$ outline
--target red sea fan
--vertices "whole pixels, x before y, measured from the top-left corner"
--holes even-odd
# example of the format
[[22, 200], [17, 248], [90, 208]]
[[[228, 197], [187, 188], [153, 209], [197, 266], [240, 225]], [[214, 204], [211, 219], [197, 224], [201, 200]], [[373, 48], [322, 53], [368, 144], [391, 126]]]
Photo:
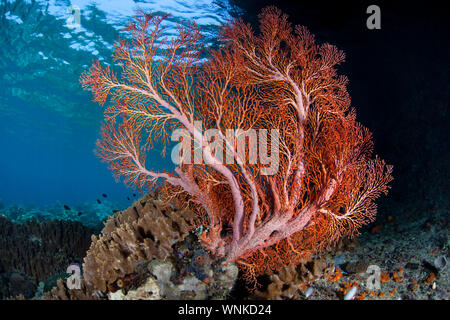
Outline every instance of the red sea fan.
[[[345, 54], [330, 44], [317, 44], [312, 34], [304, 27], [292, 28], [285, 15], [272, 6], [263, 10], [260, 16], [260, 32], [256, 35], [250, 26], [239, 20], [232, 22], [223, 28], [221, 49], [209, 52], [206, 60], [200, 56], [201, 43], [199, 30], [195, 24], [179, 26], [177, 37], [170, 40], [164, 38], [163, 17], [140, 12], [125, 30], [131, 33], [131, 41], [121, 39], [115, 46], [115, 59], [122, 69], [120, 76], [96, 62], [81, 78], [83, 86], [92, 91], [97, 102], [111, 104], [105, 111], [106, 119], [102, 139], [98, 144], [98, 153], [126, 183], [146, 189], [161, 178], [164, 182], [163, 188], [171, 199], [177, 198], [196, 212], [205, 230], [199, 237], [211, 252], [229, 261], [238, 263], [249, 278], [279, 269], [290, 262], [295, 263], [321, 248], [334, 243], [343, 236], [353, 236], [361, 226], [373, 220], [376, 213], [375, 199], [388, 190], [392, 168], [377, 157], [372, 157], [372, 138], [370, 132], [356, 121], [355, 111], [351, 109], [346, 77], [338, 75], [335, 66], [344, 61]], [[179, 161], [174, 173], [155, 172], [145, 167], [145, 151], [153, 140], [168, 142], [168, 132], [178, 132], [182, 140]]]

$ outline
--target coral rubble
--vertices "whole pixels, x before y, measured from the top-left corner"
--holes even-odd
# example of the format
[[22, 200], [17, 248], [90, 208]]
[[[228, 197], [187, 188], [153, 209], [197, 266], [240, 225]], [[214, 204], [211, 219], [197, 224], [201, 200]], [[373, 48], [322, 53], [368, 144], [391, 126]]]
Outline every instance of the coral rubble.
[[290, 264], [284, 267], [279, 271], [269, 276], [270, 284], [263, 290], [256, 290], [252, 298], [259, 299], [277, 300], [288, 299], [292, 299], [299, 291], [302, 286], [310, 285], [311, 283], [320, 278], [327, 278], [334, 270], [334, 265], [330, 265], [326, 260], [327, 259], [311, 259], [297, 265]]

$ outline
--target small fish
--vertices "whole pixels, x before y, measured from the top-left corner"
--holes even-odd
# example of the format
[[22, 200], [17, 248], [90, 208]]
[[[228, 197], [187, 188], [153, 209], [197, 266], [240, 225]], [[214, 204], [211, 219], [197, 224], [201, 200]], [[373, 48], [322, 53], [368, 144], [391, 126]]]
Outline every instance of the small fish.
[[133, 193], [133, 197], [136, 197], [136, 195], [137, 194]]
[[101, 195], [105, 198], [107, 198], [107, 195], [104, 193]]
[[114, 214], [120, 211], [121, 210], [112, 210], [112, 211]]
[[67, 210], [71, 210], [69, 206], [65, 205], [64, 204], [64, 209]]
[[81, 216], [83, 213], [82, 212], [78, 212], [78, 216]]
[[101, 204], [101, 201], [98, 199], [97, 198], [97, 203], [100, 204]]
[[126, 197], [128, 198], [126, 199], [130, 201], [130, 197]]

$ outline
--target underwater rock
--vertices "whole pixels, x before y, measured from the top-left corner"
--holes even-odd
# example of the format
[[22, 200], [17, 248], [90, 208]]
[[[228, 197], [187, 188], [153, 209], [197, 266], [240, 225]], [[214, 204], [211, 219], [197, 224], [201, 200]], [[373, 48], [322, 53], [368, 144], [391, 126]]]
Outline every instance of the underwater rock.
[[278, 272], [269, 276], [270, 284], [263, 290], [256, 290], [252, 296], [256, 299], [275, 300], [290, 299], [294, 297], [301, 285], [311, 284], [316, 279], [328, 277], [334, 270], [334, 265], [329, 265], [325, 259], [317, 258], [313, 258], [297, 265], [290, 264], [284, 267]]
[[151, 274], [157, 279], [157, 283], [160, 289], [160, 294], [163, 299], [177, 300], [181, 299], [190, 300], [221, 299], [225, 299], [229, 294], [238, 276], [238, 268], [233, 264], [219, 264], [215, 266], [214, 262], [205, 267], [204, 272], [207, 276], [206, 278], [199, 277], [194, 273], [179, 273], [171, 261], [164, 261], [153, 260], [148, 267]]
[[361, 273], [365, 272], [370, 264], [369, 262], [365, 261], [357, 261], [355, 262], [350, 262], [346, 264], [344, 268], [345, 272], [349, 273], [350, 274], [354, 274]]
[[0, 274], [0, 298], [4, 299], [9, 298], [13, 298], [21, 296], [25, 299], [29, 299], [33, 297], [36, 290], [36, 286], [34, 282], [31, 278], [26, 275], [15, 272], [10, 273], [6, 273]]
[[444, 255], [438, 257], [433, 261], [434, 265], [438, 270], [442, 270], [447, 264], [447, 259]]
[[420, 264], [418, 263], [408, 262], [405, 267], [412, 270], [417, 270], [420, 266]]
[[205, 271], [209, 274], [208, 281], [198, 279], [194, 274], [184, 274], [181, 276], [177, 275], [176, 269], [172, 262], [155, 259], [148, 264], [148, 270], [150, 273], [144, 283], [136, 288], [124, 289], [108, 293], [109, 300], [157, 300], [161, 299], [178, 300], [194, 300], [217, 299], [225, 299], [228, 295], [238, 275], [238, 269], [235, 265], [229, 264], [224, 264], [220, 270], [214, 269], [214, 273], [212, 269]]
[[196, 236], [191, 233], [185, 239], [174, 246], [173, 252], [169, 254], [165, 260], [154, 258], [147, 262], [136, 265], [134, 273], [123, 278], [119, 278], [114, 284], [108, 286], [108, 298], [116, 300], [141, 299], [154, 300], [152, 299], [189, 300], [224, 299], [228, 297], [238, 276], [239, 270], [236, 265], [226, 263], [211, 256], [204, 248]]
[[11, 296], [16, 296], [20, 294], [22, 294], [27, 298], [31, 297], [33, 296], [36, 289], [36, 287], [31, 279], [25, 275], [24, 275], [17, 273], [12, 273], [9, 280], [9, 289]]
[[426, 270], [430, 271], [432, 273], [437, 274], [439, 273], [439, 269], [433, 264], [427, 261], [428, 260], [423, 260], [422, 263], [423, 268]]
[[152, 277], [148, 277], [146, 282], [141, 286], [136, 289], [129, 290], [125, 294], [123, 289], [113, 292], [108, 293], [109, 300], [160, 300], [160, 291], [156, 279]]

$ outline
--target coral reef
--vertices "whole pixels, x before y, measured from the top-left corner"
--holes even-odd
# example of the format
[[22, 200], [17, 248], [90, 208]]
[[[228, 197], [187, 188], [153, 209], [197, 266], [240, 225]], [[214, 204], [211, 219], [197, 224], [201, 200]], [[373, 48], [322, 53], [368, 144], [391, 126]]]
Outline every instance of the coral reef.
[[[395, 219], [389, 216], [378, 221], [384, 227], [377, 233], [364, 232], [359, 239], [361, 245], [356, 247], [344, 245], [343, 250], [327, 256], [326, 259], [333, 268], [326, 267], [327, 272], [318, 277], [307, 277], [303, 279], [299, 277], [297, 271], [301, 268], [289, 266], [270, 276], [268, 285], [255, 292], [252, 298], [261, 299], [283, 299], [340, 300], [344, 299], [365, 300], [448, 300], [450, 296], [448, 285], [450, 278], [450, 273], [445, 261], [449, 254], [447, 243], [449, 226], [448, 209], [422, 211], [418, 209], [404, 214], [401, 219]], [[379, 273], [379, 287], [369, 278], [375, 274], [377, 269]], [[292, 280], [293, 285], [289, 285]]]
[[160, 289], [157, 282], [155, 278], [150, 276], [146, 279], [145, 283], [137, 287], [139, 288], [128, 290], [125, 294], [122, 289], [114, 292], [110, 292], [108, 295], [109, 300], [160, 300], [161, 298], [160, 293]]
[[[78, 222], [60, 221], [56, 220], [52, 221], [38, 221], [34, 220], [28, 221], [22, 224], [13, 222], [4, 217], [0, 216], [0, 272], [3, 276], [8, 278], [9, 283], [17, 283], [17, 277], [19, 273], [21, 278], [26, 276], [32, 279], [35, 285], [41, 281], [46, 281], [46, 279], [55, 274], [65, 272], [67, 268], [71, 263], [80, 262], [85, 255], [90, 243], [90, 240], [93, 230], [84, 226]], [[19, 294], [16, 292], [8, 292], [7, 296]]]
[[104, 292], [116, 284], [116, 280], [135, 273], [136, 265], [140, 262], [149, 261], [154, 258], [163, 260], [173, 251], [172, 246], [186, 237], [191, 229], [194, 215], [190, 210], [177, 209], [173, 206], [167, 205], [158, 198], [156, 192], [138, 200], [129, 208], [110, 217], [107, 221], [101, 235], [92, 237], [92, 242], [83, 265], [85, 281], [90, 288]]
[[205, 265], [201, 271], [204, 273], [205, 277], [195, 272], [179, 273], [173, 263], [169, 261], [165, 262], [154, 260], [149, 266], [149, 270], [156, 280], [159, 290], [159, 294], [163, 299], [178, 300], [194, 300], [217, 299], [223, 299], [227, 298], [231, 290], [238, 275], [238, 268], [232, 264]]
[[103, 199], [101, 203], [95, 202], [85, 202], [65, 208], [63, 204], [57, 203], [36, 207], [32, 205], [12, 205], [5, 207], [0, 207], [0, 215], [2, 215], [14, 222], [23, 223], [29, 220], [35, 219], [41, 221], [61, 220], [68, 221], [77, 221], [82, 223], [83, 225], [100, 230], [103, 225], [102, 221], [106, 219], [116, 211], [118, 207], [113, 202]]
[[46, 300], [99, 300], [103, 298], [103, 297], [89, 290], [86, 286], [84, 281], [81, 282], [81, 289], [68, 289], [66, 283], [61, 279], [59, 279], [56, 286], [49, 291], [43, 294], [39, 299]]
[[101, 235], [92, 237], [92, 243], [83, 264], [83, 277], [89, 292], [103, 292], [108, 299], [115, 300], [146, 299], [218, 299], [227, 297], [238, 275], [238, 268], [212, 256], [205, 249], [194, 232], [194, 213], [189, 210], [177, 208], [174, 202], [163, 201], [156, 191], [138, 200], [129, 208], [110, 217], [106, 223]]
[[182, 241], [176, 243], [173, 250], [164, 261], [156, 258], [136, 265], [133, 276], [126, 276], [117, 280], [113, 286], [108, 286], [108, 298], [112, 300], [120, 300], [143, 299], [153, 300], [157, 299], [184, 300], [223, 299], [228, 297], [238, 275], [238, 268], [233, 264], [223, 263], [223, 259], [214, 259], [204, 248], [194, 234], [190, 234]]
[[[132, 186], [148, 191], [158, 179], [163, 181], [167, 195], [183, 200], [196, 215], [204, 230], [200, 238], [207, 248], [219, 258], [238, 263], [250, 281], [261, 274], [275, 271], [290, 263], [296, 264], [318, 250], [334, 244], [342, 237], [357, 235], [360, 227], [374, 220], [376, 213], [375, 200], [389, 189], [392, 167], [373, 155], [372, 133], [356, 121], [356, 112], [350, 105], [346, 77], [337, 74], [336, 66], [344, 60], [345, 54], [330, 44], [318, 44], [307, 28], [298, 26], [293, 29], [288, 20], [277, 8], [270, 7], [263, 10], [260, 16], [260, 34], [255, 34], [250, 26], [239, 20], [224, 26], [221, 37], [223, 48], [209, 52], [206, 60], [200, 53], [202, 46], [198, 27], [194, 23], [180, 24], [177, 35], [160, 52], [159, 41], [165, 35], [161, 25], [167, 16], [139, 12], [125, 29], [131, 36], [131, 42], [121, 38], [115, 45], [114, 58], [122, 70], [120, 76], [111, 68], [96, 62], [80, 77], [83, 87], [92, 91], [96, 102], [109, 104], [105, 111], [105, 122], [97, 151], [102, 160], [109, 164], [114, 174]], [[171, 130], [183, 141], [172, 154], [176, 167], [174, 173], [153, 171], [145, 167], [146, 151], [157, 142], [162, 142], [166, 151]], [[109, 281], [132, 270], [131, 262], [139, 258], [124, 258], [119, 249], [113, 248], [122, 265], [110, 259], [118, 270], [104, 276]], [[136, 231], [131, 228], [122, 234], [134, 244]]]
[[33, 297], [35, 293], [36, 289], [36, 285], [34, 281], [29, 276], [14, 272], [13, 272], [11, 273], [0, 273], [0, 299], [10, 298], [12, 297], [23, 296], [24, 299], [29, 299]]
[[[37, 289], [34, 282], [18, 274], [14, 274], [8, 279], [0, 277], [1, 282], [10, 281], [3, 286], [8, 289], [2, 296], [14, 299], [72, 300], [108, 299], [112, 300], [159, 299], [224, 299], [228, 297], [238, 275], [238, 268], [233, 264], [225, 263], [223, 259], [215, 257], [206, 250], [198, 238], [198, 230], [194, 230], [194, 213], [186, 209], [178, 209], [174, 201], [170, 202], [164, 201], [156, 191], [134, 202], [131, 207], [110, 217], [99, 236], [93, 235], [91, 245], [84, 260], [80, 289], [69, 289], [67, 283], [68, 274], [60, 271], [53, 273], [45, 282], [41, 281]], [[31, 290], [24, 290], [30, 286]]]
[[148, 269], [151, 275], [157, 279], [161, 297], [165, 299], [193, 299], [197, 300], [212, 299], [223, 299], [227, 298], [238, 276], [238, 269], [235, 265], [224, 262], [223, 259], [218, 259], [210, 254], [199, 241], [195, 235], [191, 234], [184, 241], [177, 243], [174, 247], [174, 251], [171, 257], [165, 261], [154, 260], [148, 264]]

